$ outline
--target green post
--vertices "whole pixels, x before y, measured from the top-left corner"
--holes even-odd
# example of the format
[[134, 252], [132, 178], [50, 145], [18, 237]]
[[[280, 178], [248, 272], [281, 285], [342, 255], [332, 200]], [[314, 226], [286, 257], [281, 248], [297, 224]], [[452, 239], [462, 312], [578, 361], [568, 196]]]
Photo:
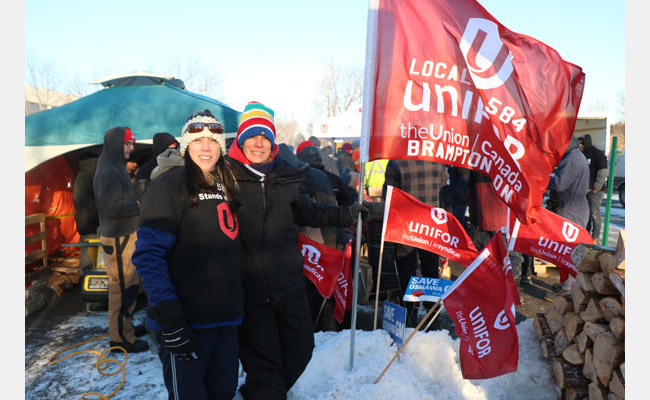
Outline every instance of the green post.
[[614, 183], [614, 177], [616, 162], [617, 136], [614, 136], [612, 142], [612, 148], [610, 153], [608, 185], [607, 190], [607, 195], [606, 210], [605, 215], [603, 236], [602, 245], [607, 246], [609, 230], [609, 221], [611, 208], [613, 187]]

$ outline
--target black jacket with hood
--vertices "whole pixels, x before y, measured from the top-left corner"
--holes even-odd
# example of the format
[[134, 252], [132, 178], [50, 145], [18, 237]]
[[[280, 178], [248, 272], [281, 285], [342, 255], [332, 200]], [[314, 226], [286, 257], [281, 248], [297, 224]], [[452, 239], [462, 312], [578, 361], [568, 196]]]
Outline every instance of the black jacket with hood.
[[124, 148], [125, 127], [114, 127], [105, 132], [102, 152], [99, 158], [93, 182], [94, 191], [99, 217], [99, 232], [101, 236], [110, 237], [124, 236], [136, 231], [140, 209], [137, 190], [131, 181], [125, 165]]
[[607, 159], [604, 152], [593, 146], [591, 137], [588, 133], [578, 138], [583, 145], [583, 154], [587, 159], [589, 166], [589, 190], [598, 191], [602, 190], [607, 179], [608, 169]]
[[89, 154], [85, 154], [80, 157], [79, 166], [79, 171], [75, 177], [73, 188], [73, 199], [75, 210], [75, 219], [77, 230], [80, 235], [92, 235], [97, 233], [97, 229], [99, 225], [99, 219], [94, 195], [93, 184], [94, 175], [97, 167], [98, 159], [96, 155]]
[[340, 208], [312, 202], [307, 195], [300, 195], [300, 185], [304, 178], [302, 171], [280, 158], [275, 166], [263, 182], [252, 175], [243, 164], [233, 158], [231, 163], [237, 179], [239, 189], [237, 198], [239, 203], [236, 213], [239, 220], [242, 249], [241, 256], [241, 267], [246, 303], [278, 302], [290, 296], [305, 293], [306, 288], [303, 272], [303, 260], [298, 241], [298, 226], [314, 226], [341, 225]]

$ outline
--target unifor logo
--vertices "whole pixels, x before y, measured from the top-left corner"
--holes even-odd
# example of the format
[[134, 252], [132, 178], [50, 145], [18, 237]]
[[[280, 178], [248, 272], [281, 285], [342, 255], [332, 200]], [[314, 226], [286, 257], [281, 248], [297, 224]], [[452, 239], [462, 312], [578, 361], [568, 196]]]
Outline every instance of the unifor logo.
[[474, 83], [477, 89], [491, 89], [501, 86], [511, 75], [513, 71], [512, 58], [512, 54], [502, 41], [500, 37], [497, 24], [489, 20], [478, 18], [470, 18], [464, 31], [459, 46], [467, 65]]
[[326, 133], [328, 130], [328, 124], [321, 124], [320, 129], [322, 133]]
[[232, 213], [228, 203], [222, 201], [217, 207], [218, 214], [219, 218], [219, 222], [222, 232], [232, 240], [236, 238], [238, 234], [238, 222], [236, 216]]
[[313, 246], [308, 244], [303, 244], [302, 247], [301, 251], [303, 256], [303, 259], [307, 261], [311, 264], [317, 266], [318, 266], [319, 261], [321, 254], [319, 250]]
[[432, 220], [438, 224], [442, 224], [447, 223], [448, 219], [447, 214], [445, 210], [440, 208], [431, 208], [431, 216]]
[[509, 328], [510, 326], [510, 321], [509, 321], [506, 313], [505, 310], [500, 310], [502, 311], [498, 314], [494, 323], [494, 328], [500, 330], [505, 330]]
[[577, 240], [579, 233], [579, 228], [567, 221], [563, 221], [562, 233], [565, 239], [569, 242], [574, 242]]

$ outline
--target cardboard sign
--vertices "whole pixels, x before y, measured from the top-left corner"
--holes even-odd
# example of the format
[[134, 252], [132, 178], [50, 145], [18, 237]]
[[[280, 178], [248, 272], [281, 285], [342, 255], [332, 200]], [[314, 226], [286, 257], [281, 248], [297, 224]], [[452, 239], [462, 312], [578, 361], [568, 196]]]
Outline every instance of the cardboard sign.
[[408, 285], [403, 298], [404, 301], [414, 302], [425, 301], [434, 302], [438, 301], [443, 294], [447, 292], [454, 282], [450, 280], [435, 278], [412, 276], [409, 281]]
[[388, 331], [392, 339], [401, 347], [403, 343], [404, 331], [406, 319], [406, 308], [400, 306], [384, 300], [383, 305], [382, 329]]

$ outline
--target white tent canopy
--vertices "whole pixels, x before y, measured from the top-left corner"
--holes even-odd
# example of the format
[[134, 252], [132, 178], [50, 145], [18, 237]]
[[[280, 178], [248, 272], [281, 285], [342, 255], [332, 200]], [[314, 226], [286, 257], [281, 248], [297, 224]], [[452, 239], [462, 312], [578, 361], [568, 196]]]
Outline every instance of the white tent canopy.
[[313, 135], [318, 138], [345, 139], [349, 139], [360, 138], [361, 132], [361, 124], [362, 114], [360, 106], [330, 118], [317, 120], [313, 120]]

